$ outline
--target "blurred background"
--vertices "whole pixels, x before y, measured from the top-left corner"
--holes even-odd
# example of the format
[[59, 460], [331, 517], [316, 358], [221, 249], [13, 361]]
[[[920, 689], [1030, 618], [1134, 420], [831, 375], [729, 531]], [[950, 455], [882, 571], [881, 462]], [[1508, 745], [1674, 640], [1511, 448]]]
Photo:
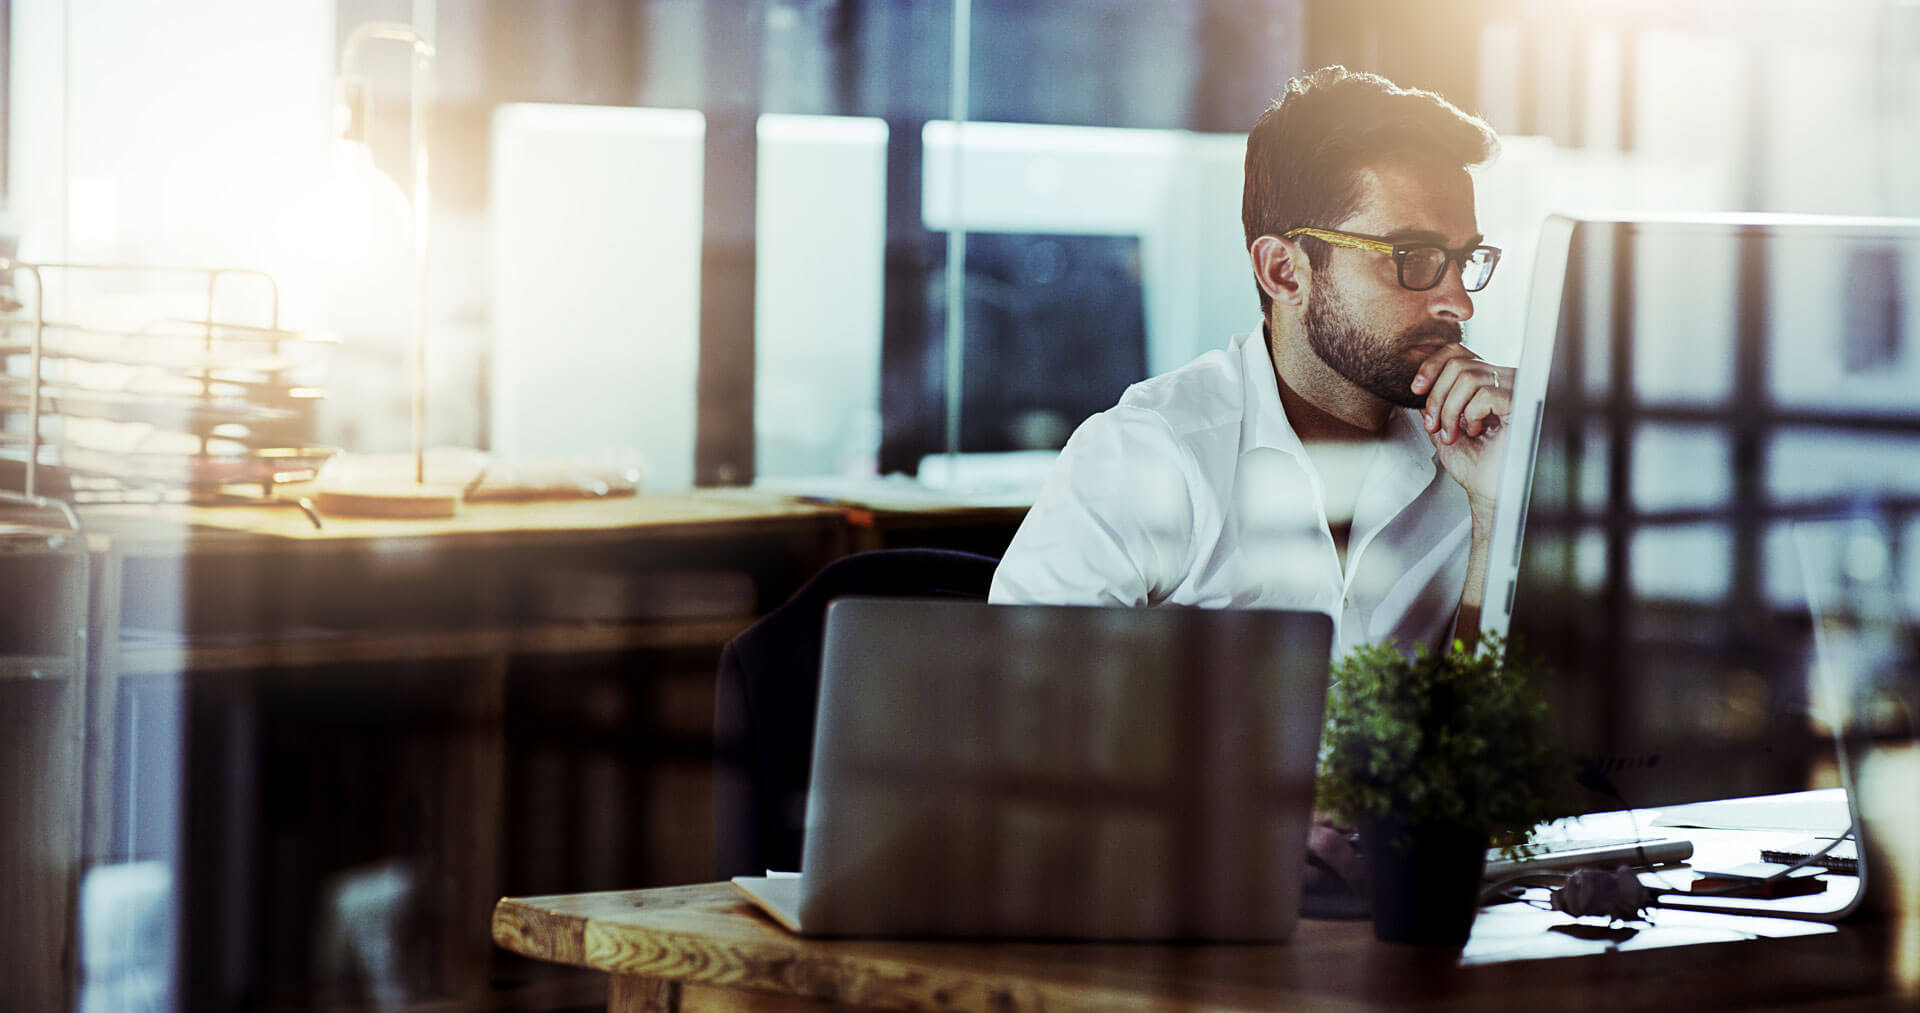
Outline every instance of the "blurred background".
[[[827, 496], [928, 488], [1017, 504], [1077, 423], [1126, 388], [1260, 325], [1238, 219], [1244, 132], [1291, 75], [1333, 62], [1437, 91], [1502, 133], [1503, 155], [1476, 177], [1480, 228], [1506, 254], [1468, 329], [1468, 343], [1495, 361], [1517, 359], [1540, 224], [1550, 212], [1778, 212], [1920, 217], [1920, 0], [923, 0], [0, 0], [0, 240], [10, 264], [128, 266], [130, 271], [7, 273], [25, 309], [111, 332], [121, 321], [203, 316], [310, 336], [299, 368], [275, 364], [276, 444], [370, 454], [405, 450], [415, 437], [411, 387], [425, 388], [424, 443], [520, 461], [586, 454], [644, 461], [645, 493], [734, 485]], [[27, 677], [0, 679], [22, 724], [6, 769], [17, 790], [50, 813], [6, 840], [8, 896], [45, 915], [30, 931], [31, 1006], [103, 1008], [591, 1007], [595, 988], [489, 952], [483, 918], [494, 896], [699, 882], [711, 875], [708, 733], [714, 643], [507, 663], [484, 704], [461, 665], [234, 663], [210, 677], [185, 649], [233, 636], [303, 638], [333, 605], [426, 565], [394, 554], [359, 560], [347, 578], [308, 559], [296, 609], [249, 604], [245, 625], [177, 563], [125, 559], [104, 579], [71, 544], [37, 543], [0, 582], [19, 601], [18, 656], [87, 652], [82, 670], [113, 670], [111, 695]], [[1743, 284], [1725, 256], [1644, 258], [1643, 310], [1671, 334], [1649, 368], [1677, 377], [1728, 376], [1741, 299], [1770, 318], [1779, 375], [1814, 407], [1871, 408], [1867, 420], [1782, 434], [1771, 469], [1738, 471], [1710, 426], [1654, 431], [1636, 450], [1669, 462], [1673, 482], [1634, 489], [1655, 507], [1767, 490], [1776, 497], [1920, 494], [1920, 317], [1912, 307], [1920, 266], [1901, 251], [1865, 249], [1813, 298], [1787, 298], [1803, 275], [1779, 270]], [[1648, 545], [1644, 581], [1678, 600], [1792, 596], [1761, 563], [1728, 565], [1740, 534], [1695, 530]], [[740, 593], [710, 566], [674, 587], [764, 612], [804, 571], [772, 578], [739, 561], [759, 582]], [[498, 758], [499, 804], [452, 805], [447, 758]], [[534, 584], [468, 559], [468, 583], [540, 608], [587, 585]], [[221, 586], [244, 599], [290, 578], [229, 560]], [[75, 481], [54, 494], [100, 504], [170, 494]], [[119, 453], [133, 436], [72, 421], [67, 436]], [[270, 283], [223, 282], [218, 308], [199, 274], [216, 268]], [[5, 371], [26, 369], [22, 328], [10, 325]], [[435, 622], [458, 624], [469, 599], [448, 598]], [[405, 26], [412, 34], [355, 35], [367, 23]]]

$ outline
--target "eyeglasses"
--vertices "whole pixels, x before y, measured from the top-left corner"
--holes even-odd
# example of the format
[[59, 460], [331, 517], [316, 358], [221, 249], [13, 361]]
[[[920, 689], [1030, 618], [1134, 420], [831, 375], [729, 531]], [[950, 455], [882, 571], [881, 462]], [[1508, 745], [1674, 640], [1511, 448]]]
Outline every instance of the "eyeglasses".
[[1400, 286], [1413, 291], [1425, 291], [1437, 285], [1443, 277], [1450, 261], [1460, 263], [1462, 284], [1467, 292], [1478, 292], [1488, 283], [1502, 253], [1498, 248], [1482, 245], [1466, 247], [1456, 251], [1435, 244], [1397, 243], [1379, 238], [1310, 227], [1299, 227], [1285, 232], [1282, 237], [1311, 236], [1337, 246], [1391, 255], [1396, 261]]

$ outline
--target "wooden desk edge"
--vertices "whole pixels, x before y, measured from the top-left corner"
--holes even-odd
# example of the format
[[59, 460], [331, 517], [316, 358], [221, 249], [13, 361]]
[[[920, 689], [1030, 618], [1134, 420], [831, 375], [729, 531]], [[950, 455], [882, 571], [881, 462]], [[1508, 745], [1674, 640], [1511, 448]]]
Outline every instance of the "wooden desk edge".
[[[1318, 1008], [1366, 1008], [1334, 998], [1218, 985], [1189, 990], [1174, 984], [1149, 997], [1128, 970], [1098, 964], [1077, 968], [1064, 963], [1041, 975], [1025, 955], [1036, 947], [1041, 954], [1087, 944], [983, 943], [964, 960], [951, 959], [950, 944], [934, 942], [801, 939], [761, 917], [741, 918], [753, 910], [727, 883], [712, 883], [652, 890], [502, 899], [495, 905], [492, 926], [495, 943], [523, 956], [602, 971], [612, 976], [610, 1009], [691, 1009], [696, 1008], [914, 1010], [932, 1009], [1059, 1010], [1139, 1008], [1150, 1000], [1194, 1010], [1253, 1011], [1310, 1001]], [[648, 921], [687, 921], [688, 925], [648, 935]], [[635, 914], [632, 919], [599, 917], [595, 908]]]
[[839, 507], [724, 488], [596, 499], [481, 503], [452, 519], [391, 520], [342, 517], [326, 518], [327, 526], [317, 530], [291, 506], [102, 505], [83, 509], [90, 530], [108, 535], [124, 551], [140, 555], [169, 555], [190, 540], [198, 551], [252, 552], [265, 545], [336, 551], [339, 545], [425, 542], [449, 547], [537, 541], [592, 542], [629, 537], [642, 529], [652, 538], [710, 537], [736, 530], [762, 532], [805, 531], [823, 524], [845, 523]]
[[1188, 1010], [1242, 1010], [1305, 1006], [1335, 1009], [1471, 1008], [1477, 1003], [1624, 1002], [1650, 988], [1681, 1006], [1728, 1009], [1765, 1002], [1869, 1003], [1889, 998], [1881, 958], [1885, 937], [1871, 927], [1841, 933], [1469, 965], [1454, 964], [1438, 953], [1374, 944], [1366, 924], [1316, 922], [1306, 944], [1138, 951], [1138, 960], [1115, 961], [1111, 947], [1099, 944], [983, 943], [958, 957], [949, 943], [797, 939], [760, 917], [723, 882], [652, 890], [502, 899], [494, 906], [494, 942], [521, 955], [609, 973], [613, 1008], [690, 1009], [704, 1002], [753, 1008], [978, 1009], [1015, 1010], [1111, 1009], [1166, 1005]]
[[586, 960], [584, 942], [586, 919], [542, 909], [533, 900], [504, 897], [497, 901], [491, 918], [492, 938], [497, 945], [512, 952], [536, 959], [586, 968], [592, 967]]

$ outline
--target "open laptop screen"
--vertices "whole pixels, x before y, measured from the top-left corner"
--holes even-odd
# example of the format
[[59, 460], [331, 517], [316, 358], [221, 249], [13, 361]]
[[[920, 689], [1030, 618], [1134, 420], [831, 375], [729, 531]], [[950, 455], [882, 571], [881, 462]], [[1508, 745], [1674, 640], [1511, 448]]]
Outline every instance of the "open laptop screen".
[[1900, 548], [1920, 541], [1920, 262], [1920, 222], [1775, 216], [1711, 216], [1639, 220], [1554, 218], [1545, 230], [1516, 389], [1515, 434], [1503, 486], [1486, 621], [1555, 671], [1550, 690], [1564, 734], [1585, 760], [1595, 810], [1803, 789], [1831, 783], [1832, 740], [1807, 717], [1812, 630], [1791, 535], [1793, 522], [1868, 500], [1891, 519], [1897, 565], [1912, 573], [1920, 555]]

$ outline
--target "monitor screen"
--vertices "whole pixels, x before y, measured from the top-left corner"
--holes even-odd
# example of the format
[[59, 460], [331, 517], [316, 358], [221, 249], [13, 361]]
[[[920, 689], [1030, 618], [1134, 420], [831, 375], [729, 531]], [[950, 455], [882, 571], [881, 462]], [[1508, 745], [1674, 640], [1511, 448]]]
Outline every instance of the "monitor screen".
[[[1112, 406], [1127, 386], [1148, 376], [1146, 324], [1139, 235], [1063, 235], [976, 232], [967, 236], [965, 282], [966, 313], [959, 451], [966, 453], [1059, 449], [1083, 419]], [[918, 454], [937, 454], [945, 448], [945, 400], [901, 393], [896, 402], [912, 407], [914, 418], [890, 420], [896, 427], [919, 434]], [[929, 332], [943, 333], [947, 308], [945, 288], [936, 281], [927, 285]], [[921, 349], [926, 361], [911, 376], [918, 385], [941, 374], [945, 343], [934, 342]]]
[[1775, 216], [1711, 216], [1649, 220], [1553, 218], [1544, 231], [1516, 390], [1514, 427], [1495, 538], [1486, 625], [1550, 668], [1548, 694], [1567, 742], [1582, 759], [1593, 810], [1802, 790], [1833, 783], [1831, 739], [1808, 716], [1813, 640], [1805, 583], [1793, 545], [1793, 524], [1866, 504], [1887, 518], [1894, 558], [1911, 585], [1920, 520], [1920, 297], [1920, 222]]
[[[1054, 451], [1086, 416], [1113, 406], [1129, 383], [1171, 370], [1259, 325], [1259, 309], [1238, 215], [1245, 137], [1170, 130], [1012, 123], [934, 121], [922, 128], [922, 179], [918, 229], [927, 242], [918, 326], [890, 331], [883, 338], [880, 469], [914, 472], [929, 455]], [[964, 237], [957, 404], [949, 400], [947, 242], [956, 228]], [[950, 435], [948, 411], [959, 416]]]

